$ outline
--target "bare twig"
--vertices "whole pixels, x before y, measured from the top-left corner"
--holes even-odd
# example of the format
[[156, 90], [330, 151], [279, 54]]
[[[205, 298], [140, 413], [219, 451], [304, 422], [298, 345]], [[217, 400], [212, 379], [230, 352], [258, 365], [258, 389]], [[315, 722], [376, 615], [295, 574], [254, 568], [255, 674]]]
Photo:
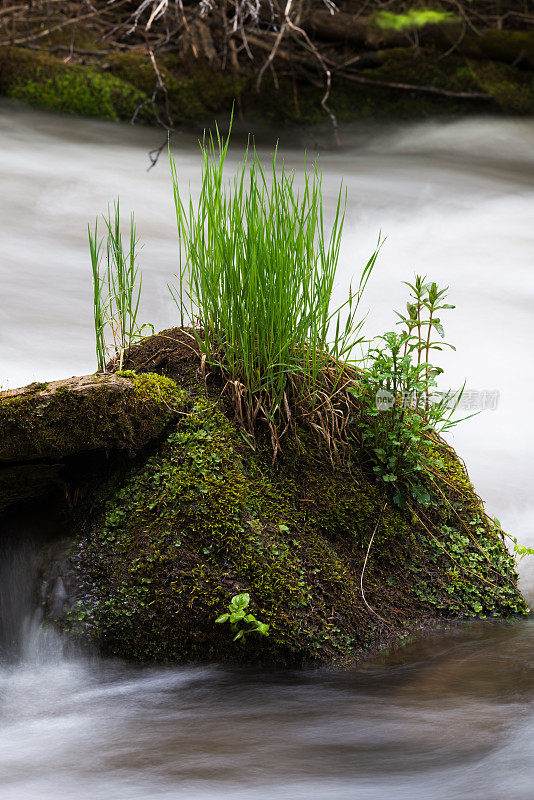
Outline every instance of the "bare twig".
[[468, 92], [461, 92], [429, 86], [408, 84], [398, 82], [370, 79], [356, 74], [339, 71], [337, 75], [347, 80], [368, 85], [397, 89], [405, 91], [413, 91], [434, 94], [453, 98], [470, 99], [491, 100], [492, 96], [486, 93]]
[[265, 61], [258, 74], [256, 85], [256, 91], [259, 92], [264, 73], [268, 67], [272, 64], [285, 33], [288, 26], [288, 16], [291, 11], [291, 8], [293, 0], [287, 0], [284, 15], [285, 19], [281, 26], [273, 46], [266, 61]]

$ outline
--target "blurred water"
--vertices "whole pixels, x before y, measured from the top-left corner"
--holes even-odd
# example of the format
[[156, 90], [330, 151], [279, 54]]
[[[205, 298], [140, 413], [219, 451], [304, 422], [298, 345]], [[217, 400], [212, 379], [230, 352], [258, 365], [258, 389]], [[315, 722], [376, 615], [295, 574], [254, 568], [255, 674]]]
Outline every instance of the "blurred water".
[[[341, 675], [325, 673], [268, 675], [211, 668], [143, 669], [65, 654], [62, 642], [41, 629], [30, 599], [32, 558], [20, 551], [0, 576], [3, 658], [0, 668], [0, 776], [3, 800], [47, 800], [60, 794], [90, 800], [270, 798], [360, 800], [449, 798], [531, 800], [534, 775], [530, 743], [534, 737], [534, 623], [477, 625], [407, 649], [387, 663]], [[394, 127], [345, 129], [342, 151], [320, 150], [327, 201], [333, 203], [341, 177], [348, 189], [349, 201], [338, 292], [341, 299], [376, 242], [379, 230], [388, 236], [366, 297], [370, 334], [394, 327], [393, 309], [405, 306], [404, 281], [417, 271], [450, 286], [450, 300], [458, 307], [445, 322], [447, 337], [459, 350], [444, 356], [449, 386], [500, 391], [499, 407], [464, 423], [452, 437], [489, 509], [522, 542], [534, 544], [533, 466], [534, 425], [532, 356], [534, 149], [534, 121], [479, 120]], [[135, 209], [139, 232], [143, 235], [144, 318], [161, 328], [177, 321], [165, 286], [176, 267], [177, 249], [166, 161], [147, 173], [147, 151], [160, 143], [159, 134], [139, 128], [50, 116], [3, 104], [0, 108], [1, 241], [0, 384], [12, 386], [94, 370], [86, 224], [120, 193], [123, 210]], [[182, 135], [174, 149], [183, 180], [198, 186], [199, 160], [193, 136]], [[302, 167], [304, 142], [282, 151], [289, 166]], [[534, 570], [526, 564], [521, 577], [526, 594], [534, 598]]]

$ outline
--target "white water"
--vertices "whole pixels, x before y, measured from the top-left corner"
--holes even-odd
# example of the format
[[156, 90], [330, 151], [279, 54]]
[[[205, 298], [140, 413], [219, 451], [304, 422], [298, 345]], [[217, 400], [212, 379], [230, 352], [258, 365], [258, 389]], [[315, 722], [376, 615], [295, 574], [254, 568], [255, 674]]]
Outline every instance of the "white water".
[[[534, 777], [530, 746], [534, 733], [534, 627], [530, 623], [477, 628], [405, 651], [398, 663], [339, 676], [326, 674], [269, 676], [212, 669], [142, 669], [65, 657], [56, 641], [27, 653], [19, 663], [0, 666], [0, 796], [6, 800], [47, 800], [62, 795], [82, 800], [156, 798], [271, 798], [275, 793], [289, 800], [380, 800], [391, 797], [531, 800]], [[327, 196], [333, 201], [341, 176], [350, 192], [339, 289], [340, 298], [371, 252], [380, 229], [388, 238], [366, 296], [370, 333], [394, 327], [393, 309], [405, 306], [403, 281], [418, 271], [450, 287], [450, 299], [457, 307], [445, 322], [447, 337], [459, 350], [444, 356], [449, 385], [500, 391], [499, 407], [464, 423], [452, 437], [489, 509], [521, 542], [534, 544], [533, 458], [534, 442], [534, 382], [532, 364], [534, 277], [534, 121], [474, 120], [344, 132], [345, 150], [320, 152]], [[1, 243], [0, 384], [12, 386], [94, 370], [90, 284], [85, 225], [119, 193], [124, 210], [133, 209], [144, 241], [144, 317], [160, 328], [175, 323], [174, 307], [165, 287], [176, 265], [176, 241], [166, 161], [147, 173], [146, 151], [160, 143], [154, 132], [92, 121], [58, 118], [0, 104]], [[183, 135], [175, 152], [184, 181], [198, 181], [199, 157], [192, 138]], [[300, 168], [303, 147], [282, 150], [288, 164]], [[522, 569], [524, 591], [534, 597], [534, 568]]]

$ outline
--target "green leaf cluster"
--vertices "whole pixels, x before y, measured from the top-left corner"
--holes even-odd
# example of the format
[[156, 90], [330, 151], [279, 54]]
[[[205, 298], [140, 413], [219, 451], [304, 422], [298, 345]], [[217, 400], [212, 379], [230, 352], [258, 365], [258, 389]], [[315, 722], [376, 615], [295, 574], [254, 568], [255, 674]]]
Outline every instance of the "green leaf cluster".
[[[396, 312], [401, 331], [388, 331], [375, 339], [367, 354], [365, 365], [359, 380], [349, 391], [358, 400], [361, 411], [358, 421], [359, 435], [364, 448], [370, 459], [373, 472], [387, 484], [394, 486], [394, 501], [403, 508], [407, 501], [414, 500], [425, 508], [431, 504], [431, 495], [426, 487], [425, 472], [433, 461], [427, 442], [437, 442], [436, 434], [452, 427], [460, 421], [453, 417], [463, 392], [436, 394], [437, 377], [444, 371], [431, 362], [432, 354], [446, 347], [456, 349], [443, 340], [445, 335], [440, 315], [441, 311], [455, 307], [445, 302], [447, 289], [440, 289], [435, 282], [428, 282], [424, 276], [416, 276], [413, 283], [407, 283], [411, 293], [404, 314]], [[439, 335], [438, 341], [433, 338], [434, 331]]]
[[[230, 623], [231, 629], [235, 634], [233, 638], [234, 641], [242, 640], [245, 641], [246, 637], [252, 633], [258, 633], [264, 636], [269, 636], [269, 624], [263, 623], [256, 619], [252, 613], [245, 613], [250, 603], [250, 595], [247, 593], [242, 593], [232, 597], [229, 606], [229, 610], [218, 617], [215, 622], [221, 624], [226, 622]], [[250, 627], [239, 627], [245, 623]]]

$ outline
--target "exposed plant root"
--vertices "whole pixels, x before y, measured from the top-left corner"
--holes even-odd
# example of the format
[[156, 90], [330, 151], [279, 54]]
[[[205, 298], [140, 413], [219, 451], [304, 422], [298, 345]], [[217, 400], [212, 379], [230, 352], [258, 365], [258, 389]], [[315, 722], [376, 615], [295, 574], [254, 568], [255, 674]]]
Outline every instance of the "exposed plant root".
[[387, 500], [381, 510], [371, 537], [368, 546], [360, 577], [360, 586], [362, 598], [364, 603], [370, 612], [379, 619], [386, 624], [390, 624], [386, 620], [375, 611], [369, 603], [366, 598], [363, 583], [364, 576], [374, 538], [376, 534], [383, 515], [387, 507]]

